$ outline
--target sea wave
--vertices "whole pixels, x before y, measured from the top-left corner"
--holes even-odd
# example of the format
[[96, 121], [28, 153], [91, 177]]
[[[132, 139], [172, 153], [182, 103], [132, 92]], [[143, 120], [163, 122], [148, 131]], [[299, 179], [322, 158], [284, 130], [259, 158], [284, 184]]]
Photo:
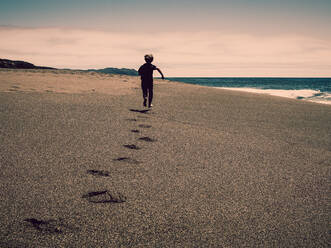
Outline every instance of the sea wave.
[[266, 94], [276, 96], [289, 98], [314, 102], [316, 103], [327, 104], [331, 105], [331, 94], [326, 92], [322, 92], [318, 90], [305, 89], [295, 90], [289, 90], [267, 89], [250, 88], [246, 88], [238, 87], [240, 88], [228, 87], [216, 87], [214, 88], [222, 89], [248, 92], [260, 94]]

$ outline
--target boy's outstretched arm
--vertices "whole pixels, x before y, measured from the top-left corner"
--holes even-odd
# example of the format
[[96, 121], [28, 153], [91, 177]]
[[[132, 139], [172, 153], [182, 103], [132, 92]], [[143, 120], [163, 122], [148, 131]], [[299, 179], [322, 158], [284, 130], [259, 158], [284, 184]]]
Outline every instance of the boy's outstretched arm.
[[162, 77], [163, 80], [164, 78], [164, 76], [162, 72], [159, 68], [156, 68], [156, 69], [160, 74]]

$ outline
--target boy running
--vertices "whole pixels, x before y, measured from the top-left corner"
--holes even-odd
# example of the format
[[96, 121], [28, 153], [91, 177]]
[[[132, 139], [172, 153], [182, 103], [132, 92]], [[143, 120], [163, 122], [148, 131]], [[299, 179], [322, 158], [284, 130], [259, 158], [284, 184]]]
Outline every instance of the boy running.
[[164, 76], [160, 69], [151, 63], [153, 60], [153, 54], [149, 54], [144, 56], [146, 63], [141, 66], [138, 71], [138, 72], [141, 77], [141, 84], [143, 95], [143, 100], [144, 98], [143, 104], [145, 108], [147, 105], [147, 95], [148, 97], [148, 106], [150, 109], [153, 105], [152, 106], [153, 94], [153, 71], [156, 70], [159, 72], [162, 77], [164, 80]]

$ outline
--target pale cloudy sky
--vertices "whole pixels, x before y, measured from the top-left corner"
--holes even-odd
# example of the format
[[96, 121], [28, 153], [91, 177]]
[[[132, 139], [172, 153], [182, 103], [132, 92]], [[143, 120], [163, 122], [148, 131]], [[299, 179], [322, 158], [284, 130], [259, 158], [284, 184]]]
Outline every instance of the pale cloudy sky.
[[41, 0], [1, 0], [0, 17], [0, 58], [4, 58], [28, 61], [38, 65], [77, 69], [116, 67], [138, 68], [143, 62], [143, 54], [154, 53], [155, 64], [159, 66], [167, 76], [270, 76], [331, 77], [331, 0], [325, 0], [166, 0], [97, 0], [93, 1], [79, 0], [59, 0], [55, 1]]

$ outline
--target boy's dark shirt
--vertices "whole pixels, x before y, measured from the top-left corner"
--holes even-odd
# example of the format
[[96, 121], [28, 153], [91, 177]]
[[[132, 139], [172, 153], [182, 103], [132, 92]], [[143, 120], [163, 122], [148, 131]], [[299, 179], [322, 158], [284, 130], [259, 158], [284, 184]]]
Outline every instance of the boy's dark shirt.
[[153, 70], [156, 70], [157, 68], [156, 66], [150, 63], [145, 63], [140, 67], [138, 71], [141, 78], [142, 82], [148, 82], [152, 83], [153, 81]]

